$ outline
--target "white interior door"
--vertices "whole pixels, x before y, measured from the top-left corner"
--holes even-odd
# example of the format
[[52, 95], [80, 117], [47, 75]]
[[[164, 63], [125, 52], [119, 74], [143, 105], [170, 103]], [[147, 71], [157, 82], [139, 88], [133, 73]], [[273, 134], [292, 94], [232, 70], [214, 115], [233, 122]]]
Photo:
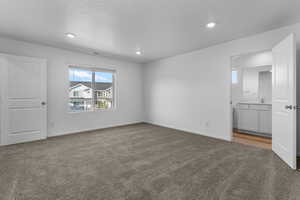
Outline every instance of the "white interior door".
[[0, 72], [1, 80], [1, 144], [5, 145], [25, 142], [43, 139], [47, 138], [47, 123], [46, 88], [47, 79], [46, 81], [46, 61], [42, 59], [0, 54], [0, 56], [1, 74]]
[[273, 57], [272, 84], [272, 150], [284, 161], [288, 164], [291, 168], [296, 169], [296, 111], [295, 107], [296, 103], [296, 51], [295, 38], [293, 33], [283, 40], [272, 49]]

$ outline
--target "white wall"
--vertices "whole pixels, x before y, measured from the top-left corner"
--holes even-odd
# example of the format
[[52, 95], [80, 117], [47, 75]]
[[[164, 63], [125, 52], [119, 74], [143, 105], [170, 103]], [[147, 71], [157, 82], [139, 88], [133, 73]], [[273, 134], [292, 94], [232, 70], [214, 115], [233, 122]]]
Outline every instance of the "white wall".
[[[47, 58], [48, 88], [47, 94], [48, 112], [48, 135], [51, 136], [94, 129], [139, 122], [143, 121], [142, 78], [141, 80], [142, 70], [139, 64], [116, 60], [69, 51], [50, 47], [23, 42], [4, 38], [0, 38], [0, 53], [5, 53], [26, 56], [43, 58]], [[83, 66], [88, 66], [112, 69], [116, 69], [117, 108], [112, 111], [102, 111], [75, 113], [68, 113], [68, 64]]]
[[263, 66], [272, 65], [272, 53], [269, 49], [268, 51], [249, 53], [232, 57], [232, 66], [233, 68], [244, 67], [254, 67]]
[[204, 49], [160, 60], [155, 62], [149, 63], [144, 66], [144, 78], [145, 80], [144, 91], [146, 114], [146, 118], [148, 122], [164, 126], [172, 127], [226, 140], [230, 140], [231, 132], [230, 128], [231, 120], [230, 100], [231, 74], [230, 57], [246, 53], [268, 50], [293, 31], [296, 35], [298, 44], [300, 41], [300, 24], [296, 24], [291, 26], [275, 30], [249, 37], [214, 46]]

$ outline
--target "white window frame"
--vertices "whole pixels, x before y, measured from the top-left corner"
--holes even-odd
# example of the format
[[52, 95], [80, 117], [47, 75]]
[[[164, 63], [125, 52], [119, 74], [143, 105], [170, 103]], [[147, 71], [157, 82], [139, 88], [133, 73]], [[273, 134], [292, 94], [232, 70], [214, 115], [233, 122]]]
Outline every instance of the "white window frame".
[[[70, 69], [78, 69], [82, 70], [91, 71], [92, 73], [92, 80], [91, 84], [92, 88], [92, 109], [90, 110], [81, 110], [75, 111], [70, 109], [69, 102], [70, 101], [69, 92], [68, 93], [68, 104], [67, 102], [68, 107], [68, 111], [71, 113], [82, 113], [87, 112], [106, 111], [111, 111], [116, 109], [116, 70], [102, 68], [94, 67], [86, 67], [74, 65], [68, 65], [68, 92], [70, 87], [69, 72]], [[94, 102], [95, 102], [94, 95], [94, 86], [95, 76], [95, 72], [105, 72], [112, 73], [112, 104], [111, 108], [106, 109], [102, 108], [96, 108]]]

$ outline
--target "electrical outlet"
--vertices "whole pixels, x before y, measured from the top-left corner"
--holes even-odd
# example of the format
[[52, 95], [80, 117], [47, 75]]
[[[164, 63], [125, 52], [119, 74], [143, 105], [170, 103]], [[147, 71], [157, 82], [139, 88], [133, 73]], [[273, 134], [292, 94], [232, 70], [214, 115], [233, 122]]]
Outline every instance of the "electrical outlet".
[[54, 128], [55, 124], [54, 122], [50, 122], [49, 126], [51, 127], [49, 128]]

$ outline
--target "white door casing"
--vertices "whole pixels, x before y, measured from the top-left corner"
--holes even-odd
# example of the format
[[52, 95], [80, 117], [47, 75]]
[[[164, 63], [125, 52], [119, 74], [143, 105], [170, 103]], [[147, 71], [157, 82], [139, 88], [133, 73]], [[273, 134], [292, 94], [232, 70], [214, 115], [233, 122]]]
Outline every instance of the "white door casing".
[[25, 142], [43, 139], [47, 138], [47, 110], [46, 99], [47, 91], [46, 60], [42, 59], [10, 55], [0, 54], [1, 76], [2, 81], [1, 86], [1, 144], [5, 145]]
[[280, 158], [288, 164], [291, 168], [296, 169], [296, 111], [295, 107], [296, 103], [296, 54], [295, 37], [293, 33], [283, 40], [272, 49], [273, 57], [272, 82], [272, 149]]

